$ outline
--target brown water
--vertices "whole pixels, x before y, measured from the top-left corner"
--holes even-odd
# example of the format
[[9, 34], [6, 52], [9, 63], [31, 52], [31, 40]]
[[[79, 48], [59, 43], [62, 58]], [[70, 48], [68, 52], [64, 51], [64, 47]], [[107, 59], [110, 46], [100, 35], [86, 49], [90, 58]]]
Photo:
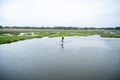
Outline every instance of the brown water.
[[38, 39], [34, 39], [16, 42], [12, 42], [14, 43], [0, 45], [0, 80], [120, 80], [120, 38], [102, 38], [96, 35], [97, 36], [79, 37], [65, 37], [65, 38], [64, 42], [60, 42], [61, 38], [60, 37], [56, 38], [50, 38], [46, 37]]

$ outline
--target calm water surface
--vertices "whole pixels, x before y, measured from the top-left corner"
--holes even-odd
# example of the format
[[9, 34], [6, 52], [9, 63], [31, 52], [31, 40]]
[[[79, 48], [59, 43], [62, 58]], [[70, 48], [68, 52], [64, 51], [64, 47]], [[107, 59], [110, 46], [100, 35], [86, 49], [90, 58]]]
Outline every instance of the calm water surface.
[[120, 80], [120, 38], [102, 38], [98, 36], [89, 36], [87, 37], [65, 37], [65, 38], [64, 42], [59, 42], [61, 41], [61, 37], [55, 38], [50, 38], [46, 37], [38, 39], [24, 40], [26, 41], [12, 42], [14, 43], [0, 45], [0, 80]]

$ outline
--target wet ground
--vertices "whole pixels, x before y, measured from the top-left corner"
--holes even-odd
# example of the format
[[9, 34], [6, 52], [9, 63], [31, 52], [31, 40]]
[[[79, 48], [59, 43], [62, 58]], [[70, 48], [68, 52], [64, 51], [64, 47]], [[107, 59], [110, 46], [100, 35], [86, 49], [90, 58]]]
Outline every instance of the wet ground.
[[38, 39], [34, 39], [16, 42], [12, 42], [14, 43], [0, 45], [0, 80], [120, 80], [120, 38], [102, 38], [97, 35], [93, 35], [95, 36], [81, 37], [65, 37], [64, 42], [61, 42], [61, 37], [55, 38], [50, 38], [46, 37]]

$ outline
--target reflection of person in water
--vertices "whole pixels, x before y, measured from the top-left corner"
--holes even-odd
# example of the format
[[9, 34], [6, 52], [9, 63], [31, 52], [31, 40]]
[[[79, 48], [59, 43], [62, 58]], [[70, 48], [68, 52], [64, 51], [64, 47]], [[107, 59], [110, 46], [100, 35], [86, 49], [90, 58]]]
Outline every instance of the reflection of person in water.
[[62, 43], [64, 41], [64, 37], [62, 35]]
[[61, 46], [63, 49], [64, 47], [64, 43], [62, 41]]

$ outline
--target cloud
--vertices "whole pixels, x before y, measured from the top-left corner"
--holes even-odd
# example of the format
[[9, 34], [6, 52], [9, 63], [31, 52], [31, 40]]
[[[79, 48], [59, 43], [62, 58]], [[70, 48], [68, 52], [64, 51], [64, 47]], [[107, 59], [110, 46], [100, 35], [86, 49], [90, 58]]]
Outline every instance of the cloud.
[[[2, 3], [1, 13], [0, 20], [1, 20], [3, 25], [23, 25], [40, 26], [54, 26], [58, 25], [69, 26], [113, 26], [113, 23], [115, 27], [116, 26], [120, 25], [119, 23], [115, 24], [119, 19], [120, 21], [119, 15], [117, 15], [115, 14], [120, 12], [120, 7], [118, 4], [118, 0], [81, 0], [9, 0], [5, 1], [5, 0]], [[109, 19], [111, 16], [110, 21], [106, 21], [107, 17]]]

